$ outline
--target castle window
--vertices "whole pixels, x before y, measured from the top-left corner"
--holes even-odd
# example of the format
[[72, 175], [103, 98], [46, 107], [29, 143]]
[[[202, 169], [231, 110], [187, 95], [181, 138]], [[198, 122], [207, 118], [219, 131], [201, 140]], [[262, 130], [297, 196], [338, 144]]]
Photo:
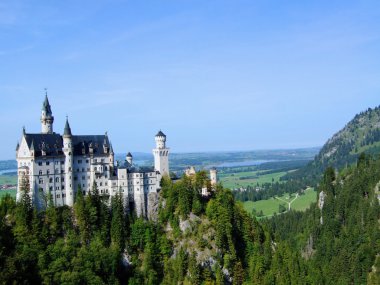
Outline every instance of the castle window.
[[61, 171], [61, 174], [65, 173], [64, 172], [63, 168]]
[[66, 197], [65, 196], [65, 194], [62, 194], [62, 198]]
[[62, 164], [60, 165], [64, 165], [64, 161], [59, 162]]
[[78, 164], [81, 164], [82, 162], [82, 160], [78, 160]]
[[60, 198], [60, 194], [57, 194], [56, 197], [59, 198]]
[[77, 171], [78, 172], [81, 170], [78, 168]]
[[50, 173], [50, 171], [48, 170], [46, 172], [48, 176]]
[[63, 191], [65, 189], [64, 185], [62, 185], [61, 188]]
[[106, 167], [105, 165], [104, 170], [107, 171], [107, 166]]
[[82, 180], [86, 179], [85, 178], [85, 176], [82, 176]]
[[42, 166], [42, 162], [38, 162], [38, 165], [41, 166]]
[[53, 182], [53, 178], [51, 178], [53, 177], [49, 178], [49, 183], [52, 183]]
[[59, 177], [55, 178], [55, 182], [59, 182], [59, 178], [57, 178]]
[[55, 161], [55, 165], [58, 165], [59, 163], [59, 161]]
[[41, 177], [39, 180], [39, 184], [43, 184], [43, 179]]
[[103, 182], [100, 182], [100, 186], [103, 186], [102, 183]]
[[104, 159], [101, 159], [101, 162], [104, 163]]
[[82, 168], [82, 172], [85, 172], [85, 170], [86, 169]]
[[39, 173], [39, 175], [42, 175], [42, 170], [40, 170]]
[[82, 187], [85, 188], [85, 184], [82, 184]]
[[108, 178], [108, 175], [105, 175], [105, 178]]
[[90, 160], [86, 159], [86, 163], [89, 163], [89, 161]]
[[62, 176], [61, 181], [62, 182], [64, 182], [64, 178]]
[[48, 161], [46, 161], [46, 165], [49, 165], [51, 163]]
[[59, 186], [57, 186], [56, 185], [55, 190], [59, 190]]
[[51, 192], [53, 190], [53, 186], [50, 186], [49, 189]]
[[94, 167], [94, 170], [97, 171], [97, 167]]
[[74, 176], [74, 181], [77, 181], [78, 177], [76, 176]]

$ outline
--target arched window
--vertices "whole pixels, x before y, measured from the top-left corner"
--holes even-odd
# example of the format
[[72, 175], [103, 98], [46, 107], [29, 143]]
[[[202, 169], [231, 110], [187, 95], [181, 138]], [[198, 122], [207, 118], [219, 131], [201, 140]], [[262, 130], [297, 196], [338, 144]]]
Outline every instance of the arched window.
[[42, 170], [40, 170], [39, 173], [39, 175], [42, 175]]

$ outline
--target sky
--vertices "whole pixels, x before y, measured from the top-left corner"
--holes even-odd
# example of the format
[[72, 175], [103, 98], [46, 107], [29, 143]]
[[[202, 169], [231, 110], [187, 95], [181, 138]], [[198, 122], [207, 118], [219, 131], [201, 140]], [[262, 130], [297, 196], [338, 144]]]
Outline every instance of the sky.
[[0, 58], [1, 138], [0, 159], [14, 159], [16, 143], [20, 140], [24, 125], [28, 134], [41, 132], [40, 117], [46, 87], [54, 118], [54, 131], [62, 134], [67, 114], [74, 135], [103, 134], [107, 131], [116, 153], [135, 152], [150, 152], [154, 145], [154, 135], [161, 129], [167, 136], [167, 145], [175, 152], [222, 151], [312, 147], [321, 145], [359, 112], [380, 105], [380, 1], [253, 1], [203, 1], [178, 0], [126, 1], [36, 1], [0, 0]]

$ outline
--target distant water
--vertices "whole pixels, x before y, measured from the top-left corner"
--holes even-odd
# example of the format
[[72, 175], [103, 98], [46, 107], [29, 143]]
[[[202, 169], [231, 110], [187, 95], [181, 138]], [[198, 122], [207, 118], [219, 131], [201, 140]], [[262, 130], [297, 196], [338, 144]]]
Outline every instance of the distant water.
[[17, 169], [9, 169], [7, 170], [2, 170], [0, 171], [0, 175], [11, 173], [17, 173]]
[[248, 161], [230, 162], [225, 162], [216, 166], [221, 167], [231, 167], [248, 166], [254, 166], [269, 162], [274, 162], [279, 160], [246, 160]]

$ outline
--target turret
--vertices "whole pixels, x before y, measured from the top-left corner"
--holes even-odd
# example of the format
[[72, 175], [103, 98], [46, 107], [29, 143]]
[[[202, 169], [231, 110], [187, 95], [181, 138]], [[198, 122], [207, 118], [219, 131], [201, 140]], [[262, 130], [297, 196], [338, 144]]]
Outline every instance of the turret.
[[211, 185], [214, 186], [217, 184], [217, 172], [216, 168], [211, 168], [210, 171], [210, 177]]
[[160, 130], [156, 135], [155, 137], [156, 147], [156, 148], [161, 149], [165, 148], [166, 139], [166, 135]]
[[109, 151], [110, 159], [110, 165], [113, 169], [114, 165], [114, 153], [111, 141], [110, 143], [110, 147]]
[[45, 99], [43, 103], [41, 114], [41, 132], [44, 134], [49, 134], [53, 133], [53, 126], [54, 118], [52, 114], [51, 106], [50, 106], [48, 98], [46, 93], [45, 98]]
[[133, 159], [133, 157], [131, 153], [129, 151], [128, 154], [126, 156], [126, 161], [131, 165], [132, 165]]
[[68, 120], [68, 118], [66, 118], [66, 122], [64, 130], [63, 139], [63, 151], [65, 155], [65, 201], [66, 205], [71, 206], [73, 206], [74, 202], [74, 198], [75, 192], [74, 194], [73, 179], [72, 171], [73, 169], [73, 155], [72, 136], [71, 129]]
[[166, 135], [160, 130], [156, 135], [155, 137], [156, 147], [153, 151], [154, 159], [155, 170], [160, 172], [161, 176], [165, 175], [169, 175], [169, 163], [168, 158], [169, 152], [169, 148], [166, 148]]

